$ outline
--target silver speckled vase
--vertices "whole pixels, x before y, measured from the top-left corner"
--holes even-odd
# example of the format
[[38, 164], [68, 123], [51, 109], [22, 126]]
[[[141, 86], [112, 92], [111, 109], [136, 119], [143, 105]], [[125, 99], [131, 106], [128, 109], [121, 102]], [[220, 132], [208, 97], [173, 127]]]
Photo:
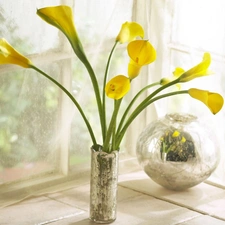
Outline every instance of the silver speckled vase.
[[91, 154], [91, 170], [90, 193], [90, 220], [96, 223], [110, 223], [116, 220], [117, 202], [117, 188], [118, 178], [119, 156], [119, 151], [114, 151], [110, 154], [102, 151], [101, 146], [97, 146], [98, 149], [91, 148], [92, 153]]
[[213, 129], [209, 128], [207, 122], [201, 118], [198, 118], [192, 115], [183, 113], [176, 113], [174, 114], [169, 114], [149, 124], [140, 135], [137, 142], [137, 157], [140, 164], [143, 168], [146, 174], [154, 181], [160, 185], [168, 189], [180, 191], [194, 186], [202, 182], [208, 178], [216, 168], [219, 162], [220, 157], [218, 143], [216, 137], [216, 133]]

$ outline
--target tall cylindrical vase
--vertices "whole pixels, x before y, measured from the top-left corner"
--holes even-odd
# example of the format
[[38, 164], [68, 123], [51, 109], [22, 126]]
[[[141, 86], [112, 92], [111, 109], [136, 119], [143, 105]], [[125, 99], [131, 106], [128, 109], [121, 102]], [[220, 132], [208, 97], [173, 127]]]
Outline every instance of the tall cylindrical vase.
[[109, 223], [113, 222], [116, 218], [117, 204], [117, 188], [118, 178], [119, 156], [119, 151], [114, 151], [110, 153], [103, 152], [100, 145], [98, 149], [91, 148], [92, 153], [91, 154], [91, 170], [90, 193], [90, 220], [91, 220], [97, 223]]

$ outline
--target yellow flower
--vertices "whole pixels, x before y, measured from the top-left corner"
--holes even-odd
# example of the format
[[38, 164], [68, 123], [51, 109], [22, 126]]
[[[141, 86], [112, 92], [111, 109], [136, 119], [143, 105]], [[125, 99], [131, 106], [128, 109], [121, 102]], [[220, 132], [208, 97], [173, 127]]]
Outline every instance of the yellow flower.
[[140, 66], [132, 60], [131, 59], [128, 65], [128, 75], [130, 79], [133, 79], [138, 76], [142, 67], [143, 66]]
[[118, 75], [110, 80], [106, 85], [105, 90], [106, 94], [109, 98], [113, 98], [113, 99], [117, 100], [123, 97], [130, 89], [130, 79], [127, 77], [123, 75]]
[[18, 65], [22, 67], [27, 68], [31, 67], [32, 63], [31, 61], [17, 51], [4, 39], [0, 39], [0, 64], [13, 64]]
[[77, 56], [83, 61], [82, 59], [86, 57], [85, 56], [82, 45], [81, 44], [77, 34], [73, 19], [73, 14], [72, 10], [69, 6], [63, 5], [59, 5], [61, 6], [57, 6], [42, 8], [37, 10], [37, 15], [41, 17], [43, 20], [62, 31], [66, 36], [70, 42]]
[[177, 78], [181, 76], [185, 71], [185, 70], [179, 67], [177, 67], [173, 73], [175, 78]]
[[183, 143], [187, 142], [186, 141], [186, 139], [183, 135], [181, 141]]
[[145, 40], [137, 40], [130, 42], [127, 47], [128, 54], [131, 59], [140, 66], [143, 66], [149, 64], [154, 61], [155, 61], [156, 57], [156, 51], [149, 41]]
[[203, 102], [211, 111], [214, 114], [218, 113], [221, 109], [223, 105], [224, 101], [223, 97], [220, 94], [207, 91], [208, 90], [201, 90], [193, 88], [192, 88], [188, 90], [189, 95], [194, 98], [198, 100]]
[[[170, 78], [166, 77], [162, 78], [160, 81], [160, 85], [165, 85], [173, 81], [174, 80], [175, 80], [185, 71], [181, 68], [176, 68], [174, 72], [173, 71], [174, 76]], [[176, 86], [179, 91], [181, 89], [181, 85], [177, 83]]]
[[180, 132], [176, 130], [176, 131], [173, 132], [172, 137], [178, 137], [180, 134]]
[[[211, 61], [211, 57], [209, 53], [204, 53], [203, 59], [201, 63], [200, 63], [194, 67], [185, 72], [183, 70], [183, 73], [180, 77], [179, 82], [186, 82], [198, 77], [205, 76], [213, 73], [211, 72], [213, 71], [208, 70], [208, 68], [210, 65]], [[180, 71], [177, 72], [180, 72], [184, 69], [179, 68]]]
[[166, 77], [161, 79], [160, 82], [161, 85], [164, 85], [171, 82], [172, 81], [178, 78], [179, 77], [185, 72], [182, 68], [178, 67], [179, 68], [176, 68], [174, 72], [173, 71], [174, 76], [170, 78], [168, 78]]
[[116, 41], [120, 42], [121, 44], [127, 42], [133, 41], [136, 37], [140, 36], [142, 39], [144, 36], [144, 31], [142, 27], [142, 26], [135, 22], [127, 22], [123, 23], [120, 31], [117, 37], [116, 36]]
[[128, 74], [130, 78], [131, 79], [132, 79], [139, 75], [141, 67], [145, 65], [149, 64], [154, 61], [155, 61], [156, 57], [156, 51], [149, 41], [145, 40], [136, 40], [131, 42], [130, 42], [127, 47], [128, 54], [131, 59], [130, 60], [128, 67]]

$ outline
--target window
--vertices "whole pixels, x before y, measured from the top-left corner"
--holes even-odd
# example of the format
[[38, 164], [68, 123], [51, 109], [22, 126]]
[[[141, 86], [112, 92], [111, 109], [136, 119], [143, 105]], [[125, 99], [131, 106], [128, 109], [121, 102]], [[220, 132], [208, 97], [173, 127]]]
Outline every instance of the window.
[[[150, 40], [158, 47], [158, 60], [152, 69], [151, 73], [163, 77], [170, 76], [176, 67], [181, 67], [187, 70], [201, 61], [204, 52], [210, 52], [212, 59], [210, 69], [216, 74], [199, 79], [196, 79], [190, 82], [182, 84], [182, 89], [194, 87], [220, 93], [223, 97], [225, 96], [224, 75], [224, 58], [225, 54], [224, 45], [224, 12], [225, 5], [223, 1], [218, 0], [214, 1], [210, 0], [206, 1], [202, 0], [195, 1], [189, 0], [178, 1], [180, 0], [168, 1], [161, 0], [159, 1], [151, 1], [150, 8], [151, 8], [150, 19]], [[225, 114], [224, 108], [215, 116], [200, 102], [193, 99], [188, 96], [181, 95], [156, 102], [157, 115], [162, 116], [167, 113], [180, 112], [184, 112], [194, 114], [205, 119], [206, 123], [214, 129], [217, 135], [221, 150], [220, 163], [216, 171], [209, 179], [215, 183], [225, 185], [225, 155], [223, 149], [225, 145], [225, 132], [223, 123]]]
[[[33, 181], [40, 184], [45, 183], [60, 177], [65, 180], [78, 175], [89, 168], [91, 140], [81, 117], [68, 97], [64, 94], [52, 83], [34, 71], [21, 68], [17, 66], [0, 66], [0, 74], [0, 161], [0, 192], [8, 194], [9, 187], [22, 192], [18, 198], [22, 198], [35, 190]], [[58, 1], [54, 0], [48, 2], [41, 0], [31, 3], [25, 0], [16, 3], [12, 1], [3, 2], [0, 8], [1, 24], [0, 35], [22, 53], [32, 60], [32, 62], [48, 74], [54, 77], [70, 90], [86, 110], [88, 118], [95, 129], [100, 130], [97, 117], [95, 101], [89, 76], [81, 63], [75, 56], [66, 38], [55, 28], [43, 21], [36, 14], [36, 9], [51, 5], [66, 4], [71, 6], [74, 11], [76, 27], [86, 52], [99, 79], [103, 78], [106, 61], [122, 23], [132, 20], [133, 0], [119, 1], [111, 0], [106, 2], [99, 0]], [[110, 72], [111, 76], [121, 73], [126, 73], [126, 64], [124, 60], [126, 53], [125, 44], [116, 51]], [[3, 205], [5, 200], [2, 195], [2, 199]]]
[[[91, 83], [85, 69], [74, 55], [65, 37], [58, 30], [41, 20], [36, 14], [36, 9], [51, 5], [65, 4], [69, 5], [74, 9], [75, 23], [86, 52], [100, 81], [103, 76], [107, 57], [122, 23], [133, 20], [143, 25], [146, 31], [146, 36], [157, 50], [157, 60], [142, 71], [143, 75], [133, 82], [135, 87], [130, 94], [135, 94], [137, 90], [145, 84], [147, 79], [151, 82], [158, 81], [161, 77], [170, 76], [175, 67], [179, 66], [188, 69], [200, 61], [204, 51], [209, 51], [212, 56], [212, 69], [217, 75], [194, 80], [194, 81], [181, 87], [196, 86], [218, 92], [225, 96], [225, 91], [223, 73], [225, 51], [223, 42], [224, 32], [223, 28], [224, 18], [223, 10], [225, 6], [223, 0], [196, 1], [192, 0], [174, 1], [158, 0], [142, 0], [138, 1], [128, 0], [48, 0], [39, 0], [32, 3], [26, 0], [16, 2], [8, 0], [1, 4], [0, 9], [1, 26], [0, 35], [5, 38], [18, 50], [29, 57], [39, 67], [52, 76], [56, 78], [71, 91], [87, 110], [90, 122], [98, 128]], [[20, 199], [37, 189], [32, 182], [49, 185], [49, 181], [64, 181], [79, 174], [89, 168], [89, 150], [91, 143], [89, 136], [81, 117], [69, 99], [52, 83], [45, 78], [33, 71], [11, 66], [0, 66], [0, 193], [6, 193], [10, 190], [21, 191]], [[225, 114], [224, 109], [214, 117], [203, 104], [187, 97], [177, 96], [162, 100], [151, 106], [135, 120], [128, 132], [122, 151], [134, 156], [137, 136], [147, 123], [170, 112], [183, 112], [194, 113], [199, 116], [203, 116], [218, 129], [218, 140], [221, 146], [221, 162], [214, 174], [210, 179], [214, 182], [225, 185], [225, 176], [224, 169], [225, 155], [223, 151], [225, 136], [223, 125]], [[110, 73], [113, 76], [117, 74], [126, 74], [126, 57], [125, 46], [120, 46], [115, 53]], [[5, 204], [6, 199], [2, 197], [0, 204]], [[29, 186], [29, 191], [22, 192]]]

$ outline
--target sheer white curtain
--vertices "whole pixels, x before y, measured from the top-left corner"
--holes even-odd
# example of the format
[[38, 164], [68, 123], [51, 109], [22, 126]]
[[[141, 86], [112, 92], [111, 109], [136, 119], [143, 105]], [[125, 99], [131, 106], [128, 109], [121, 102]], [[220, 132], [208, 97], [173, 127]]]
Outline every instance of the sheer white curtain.
[[[182, 67], [187, 70], [201, 61], [203, 52], [208, 51], [212, 54], [212, 69], [215, 75], [197, 80], [187, 85], [218, 92], [225, 96], [224, 75], [224, 59], [225, 53], [223, 39], [225, 33], [223, 24], [225, 20], [222, 9], [225, 9], [223, 1], [215, 0], [182, 0], [140, 0], [136, 1], [128, 0], [82, 0], [50, 1], [40, 0], [31, 2], [27, 0], [16, 1], [11, 0], [1, 2], [0, 11], [1, 24], [0, 35], [5, 38], [16, 48], [31, 59], [36, 65], [61, 82], [71, 91], [87, 110], [90, 122], [98, 132], [99, 128], [91, 84], [87, 72], [72, 52], [66, 38], [53, 27], [41, 20], [36, 14], [36, 9], [51, 5], [65, 4], [69, 5], [74, 9], [75, 23], [86, 52], [100, 81], [103, 76], [107, 57], [122, 23], [133, 20], [139, 22], [146, 30], [145, 38], [149, 39], [157, 51], [157, 61], [144, 68], [141, 74], [132, 84], [131, 96], [147, 83], [158, 81], [161, 77], [170, 76], [175, 67]], [[89, 170], [90, 147], [91, 143], [89, 135], [83, 122], [78, 112], [67, 97], [53, 84], [33, 71], [10, 66], [0, 66], [0, 207], [36, 194], [66, 188], [67, 181], [73, 181], [73, 186], [81, 173]], [[210, 124], [215, 125], [221, 147], [221, 162], [213, 178], [215, 182], [225, 185], [224, 155], [223, 151], [225, 136], [223, 124], [225, 113], [224, 109], [216, 116], [211, 115], [207, 108], [190, 97], [181, 96], [162, 100], [151, 106], [136, 119], [127, 133], [127, 137], [123, 144], [122, 151], [135, 156], [136, 139], [143, 128], [151, 121], [170, 112], [186, 112], [207, 118]], [[126, 46], [119, 46], [112, 63], [110, 76], [127, 73], [127, 61]], [[50, 188], [59, 182], [56, 189]]]
[[[89, 164], [91, 140], [83, 121], [79, 113], [65, 94], [60, 91], [56, 86], [34, 71], [22, 69], [16, 66], [0, 66], [0, 73], [0, 179], [0, 206], [10, 204], [35, 194], [57, 190], [49, 187], [59, 183], [60, 189], [67, 187], [66, 181], [73, 181], [73, 185], [76, 185], [76, 178], [86, 171], [89, 175]], [[65, 4], [71, 6], [74, 12], [74, 18], [77, 30], [87, 55], [100, 83], [105, 71], [106, 61], [122, 23], [132, 20], [133, 0], [111, 0], [107, 1], [99, 0], [75, 0], [59, 1], [53, 0], [49, 1], [41, 0], [33, 2], [24, 0], [19, 2], [9, 1], [4, 1], [0, 7], [1, 26], [0, 35], [23, 54], [32, 60], [35, 65], [59, 81], [70, 90], [85, 110], [90, 123], [100, 136], [100, 128], [92, 86], [87, 72], [71, 50], [67, 40], [59, 31], [42, 20], [36, 14], [36, 9], [52, 5]], [[109, 76], [112, 77], [118, 74], [127, 74], [127, 60], [126, 45], [121, 45], [115, 53]], [[107, 103], [113, 107], [113, 101]]]
[[[181, 89], [187, 89], [192, 87], [219, 93], [225, 98], [225, 83], [224, 68], [225, 64], [224, 57], [225, 56], [224, 43], [225, 28], [224, 24], [225, 18], [224, 12], [225, 8], [225, 2], [221, 0], [185, 0], [181, 1], [177, 0], [170, 1], [162, 0], [153, 0], [149, 2], [149, 27], [150, 39], [156, 47], [158, 55], [158, 59], [151, 69], [150, 76], [163, 77], [172, 76], [172, 73], [176, 67], [181, 67], [186, 70], [201, 62], [204, 52], [209, 52], [212, 58], [212, 62], [210, 68], [215, 74], [202, 78], [196, 79], [190, 82], [182, 84]], [[209, 179], [217, 184], [225, 185], [225, 154], [224, 150], [225, 142], [225, 131], [224, 127], [225, 113], [225, 107], [218, 114], [214, 115], [209, 111], [207, 107], [200, 102], [193, 99], [188, 96], [183, 95], [161, 100], [156, 103], [156, 112], [159, 117], [169, 113], [179, 112], [190, 113], [204, 119], [206, 124], [212, 127], [216, 133], [220, 148], [220, 163], [216, 171]]]

